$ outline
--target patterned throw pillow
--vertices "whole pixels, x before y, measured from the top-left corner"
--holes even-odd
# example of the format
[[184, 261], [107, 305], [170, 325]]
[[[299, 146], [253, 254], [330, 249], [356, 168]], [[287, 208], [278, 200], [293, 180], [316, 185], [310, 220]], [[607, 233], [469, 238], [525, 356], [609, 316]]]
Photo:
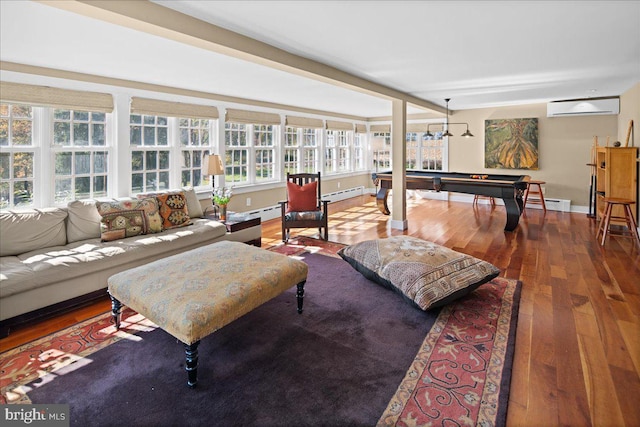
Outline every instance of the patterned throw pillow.
[[112, 201], [96, 201], [96, 207], [103, 218], [107, 214], [123, 211], [143, 210], [146, 224], [144, 234], [149, 233], [157, 233], [162, 231], [162, 219], [159, 212], [159, 207], [157, 199], [154, 197], [147, 197], [149, 198], [137, 199], [131, 199]]
[[147, 232], [145, 213], [143, 210], [122, 210], [103, 214], [101, 222], [101, 241], [111, 241], [143, 234]]
[[187, 204], [187, 200], [184, 192], [180, 191], [181, 192], [170, 192], [157, 194], [156, 198], [158, 202], [160, 215], [163, 221], [163, 229], [168, 229], [190, 225], [192, 223], [188, 211]]
[[338, 254], [352, 266], [370, 280], [399, 292], [423, 310], [440, 307], [468, 294], [481, 285], [498, 276], [500, 272], [498, 268], [487, 262], [465, 254], [457, 252], [430, 242], [408, 236], [395, 236], [390, 238], [366, 241], [340, 249]]

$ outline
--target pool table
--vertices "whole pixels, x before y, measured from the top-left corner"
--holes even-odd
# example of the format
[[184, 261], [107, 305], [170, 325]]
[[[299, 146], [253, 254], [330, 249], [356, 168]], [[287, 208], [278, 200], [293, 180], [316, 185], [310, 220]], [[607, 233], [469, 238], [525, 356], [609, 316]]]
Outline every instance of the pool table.
[[[406, 170], [406, 188], [410, 190], [429, 190], [455, 192], [486, 196], [503, 199], [506, 209], [507, 217], [504, 231], [513, 231], [518, 225], [520, 216], [523, 210], [523, 195], [531, 178], [527, 175], [475, 174], [466, 173], [413, 170]], [[373, 181], [381, 186], [376, 196], [378, 209], [384, 214], [389, 215], [390, 211], [387, 204], [387, 196], [392, 187], [392, 171], [385, 171], [372, 174]]]

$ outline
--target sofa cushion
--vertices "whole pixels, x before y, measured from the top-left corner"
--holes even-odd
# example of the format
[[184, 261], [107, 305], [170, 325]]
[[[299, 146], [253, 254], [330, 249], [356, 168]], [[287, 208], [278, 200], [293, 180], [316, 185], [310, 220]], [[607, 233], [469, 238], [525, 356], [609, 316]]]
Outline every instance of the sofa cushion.
[[168, 190], [163, 192], [159, 192], [143, 193], [137, 194], [137, 198], [156, 197], [161, 194], [166, 193], [174, 193], [181, 192], [185, 194], [187, 206], [187, 211], [190, 218], [202, 218], [204, 215], [202, 207], [195, 191], [193, 187], [185, 187], [181, 189]]
[[192, 187], [184, 187], [183, 191], [185, 195], [187, 203], [187, 207], [190, 218], [203, 218], [203, 212], [202, 207], [195, 191]]
[[97, 209], [95, 200], [75, 200], [68, 203], [67, 208], [68, 215], [67, 222], [67, 242], [72, 243], [78, 241], [94, 238], [99, 238], [101, 233], [100, 223], [102, 218]]
[[0, 256], [17, 255], [26, 252], [45, 247], [65, 245], [67, 241], [65, 219], [67, 215], [66, 210], [58, 208], [45, 208], [21, 211], [6, 211], [0, 213]]
[[338, 254], [366, 277], [375, 282], [399, 292], [421, 309], [426, 310], [442, 306], [468, 294], [484, 283], [496, 277], [501, 272], [498, 268], [489, 263], [466, 254], [460, 253], [433, 243], [409, 236], [396, 236], [389, 238], [362, 242], [341, 249]]
[[[104, 233], [107, 229], [105, 222], [105, 216], [109, 216], [109, 221], [113, 222], [113, 215], [120, 212], [140, 210], [144, 212], [145, 228], [142, 232], [138, 234], [155, 233], [162, 231], [162, 219], [159, 212], [159, 208], [157, 200], [153, 197], [140, 199], [126, 198], [113, 201], [96, 201], [96, 206], [98, 211], [101, 216], [101, 233]], [[122, 219], [119, 224], [123, 225]], [[136, 234], [129, 234], [128, 237]]]
[[190, 225], [192, 223], [188, 212], [186, 196], [183, 191], [172, 192], [160, 193], [155, 196], [158, 202], [160, 215], [163, 221], [162, 226], [164, 230]]
[[147, 234], [147, 223], [144, 210], [139, 209], [132, 210], [123, 210], [106, 213], [102, 216], [101, 225], [101, 237], [102, 241], [112, 241], [144, 234]]

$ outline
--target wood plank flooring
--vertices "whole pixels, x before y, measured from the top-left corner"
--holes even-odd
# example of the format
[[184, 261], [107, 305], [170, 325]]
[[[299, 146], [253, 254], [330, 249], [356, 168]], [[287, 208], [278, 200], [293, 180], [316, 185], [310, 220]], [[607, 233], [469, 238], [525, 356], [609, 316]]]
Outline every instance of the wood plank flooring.
[[[481, 204], [475, 207], [469, 203], [416, 199], [409, 199], [407, 203], [408, 231], [390, 230], [389, 217], [378, 213], [373, 196], [366, 195], [330, 204], [330, 240], [347, 244], [365, 240], [403, 234], [415, 236], [487, 260], [500, 268], [504, 277], [521, 280], [523, 284], [508, 415], [508, 426], [640, 426], [640, 249], [629, 239], [611, 237], [602, 248], [595, 239], [597, 224], [584, 214], [565, 213], [527, 208], [515, 232], [504, 232], [505, 216], [504, 207]], [[12, 333], [9, 337], [0, 341], [0, 350], [10, 348], [110, 309], [106, 299], [99, 303]], [[263, 248], [281, 241], [280, 220], [263, 221]], [[292, 235], [318, 236], [315, 230], [292, 230]]]

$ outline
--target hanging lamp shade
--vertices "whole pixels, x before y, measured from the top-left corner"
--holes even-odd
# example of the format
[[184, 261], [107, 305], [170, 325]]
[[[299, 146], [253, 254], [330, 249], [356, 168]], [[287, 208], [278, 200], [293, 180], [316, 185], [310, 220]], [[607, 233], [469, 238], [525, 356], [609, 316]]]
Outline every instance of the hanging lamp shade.
[[469, 131], [468, 126], [466, 130], [461, 136], [464, 137], [473, 137], [474, 135]]

